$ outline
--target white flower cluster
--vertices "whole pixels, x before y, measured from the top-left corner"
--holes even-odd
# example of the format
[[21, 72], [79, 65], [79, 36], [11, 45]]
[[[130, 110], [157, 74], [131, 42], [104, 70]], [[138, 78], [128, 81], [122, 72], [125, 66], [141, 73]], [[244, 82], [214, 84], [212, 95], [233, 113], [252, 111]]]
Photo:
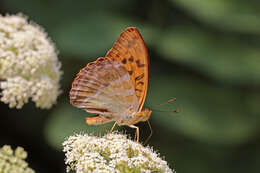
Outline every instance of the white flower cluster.
[[60, 93], [59, 84], [61, 73], [60, 69], [61, 65], [57, 58], [57, 52], [54, 45], [47, 36], [47, 35], [40, 26], [32, 23], [28, 23], [26, 17], [19, 15], [12, 15], [2, 16], [0, 15], [0, 88], [3, 90], [2, 93], [1, 101], [8, 104], [11, 107], [21, 108], [30, 98], [35, 102], [37, 107], [42, 108], [50, 108], [55, 103], [57, 98]]
[[21, 147], [17, 147], [15, 151], [12, 150], [10, 146], [6, 145], [1, 148], [0, 149], [0, 172], [3, 173], [34, 173], [34, 169], [33, 171], [30, 167], [29, 169], [27, 162], [24, 161], [24, 158], [25, 160], [27, 156], [27, 152]]
[[143, 147], [142, 145], [132, 141], [128, 139], [125, 135], [114, 133], [110, 133], [103, 137], [91, 136], [87, 134], [77, 135], [69, 137], [63, 144], [66, 157], [67, 171], [74, 170], [78, 173], [124, 173], [132, 172], [145, 173], [173, 173], [174, 171], [169, 168], [166, 161], [162, 160], [151, 148], [147, 147]]

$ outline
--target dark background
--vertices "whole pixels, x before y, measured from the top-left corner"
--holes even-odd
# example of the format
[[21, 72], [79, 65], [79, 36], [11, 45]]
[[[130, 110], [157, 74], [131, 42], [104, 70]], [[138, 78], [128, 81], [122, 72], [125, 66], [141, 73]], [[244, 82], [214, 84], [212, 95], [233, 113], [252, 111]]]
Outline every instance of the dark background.
[[[61, 85], [63, 92], [51, 110], [36, 109], [33, 103], [26, 104], [21, 110], [9, 109], [7, 105], [0, 103], [1, 118], [0, 123], [0, 145], [9, 144], [14, 148], [18, 146], [23, 146], [29, 155], [27, 160], [30, 166], [39, 173], [65, 173], [64, 156], [62, 149], [62, 143], [68, 136], [80, 131], [93, 131], [97, 133], [103, 126], [95, 128], [87, 126], [84, 122], [85, 112], [70, 105], [68, 93], [76, 73], [88, 63], [105, 54], [111, 47], [119, 35], [126, 27], [135, 26], [140, 30], [149, 50], [150, 60], [150, 82], [145, 106], [154, 110], [150, 119], [154, 133], [148, 144], [158, 151], [178, 173], [217, 173], [221, 172], [236, 173], [258, 173], [260, 169], [260, 118], [259, 114], [260, 92], [260, 2], [256, 0], [247, 1], [239, 0], [155, 0], [146, 1], [98, 0], [93, 1], [81, 0], [74, 1], [64, 0], [1, 0], [0, 5], [0, 14], [13, 14], [22, 13], [26, 15], [33, 21], [44, 27], [49, 36], [55, 43], [60, 53], [59, 58], [62, 63], [63, 75]], [[141, 141], [145, 140], [149, 134], [149, 129], [147, 123], [139, 123], [141, 130]], [[177, 101], [165, 106], [157, 106], [175, 96]], [[123, 128], [128, 133], [133, 134], [133, 129]], [[177, 114], [170, 112], [177, 108], [181, 111]], [[154, 109], [166, 110], [159, 113]]]

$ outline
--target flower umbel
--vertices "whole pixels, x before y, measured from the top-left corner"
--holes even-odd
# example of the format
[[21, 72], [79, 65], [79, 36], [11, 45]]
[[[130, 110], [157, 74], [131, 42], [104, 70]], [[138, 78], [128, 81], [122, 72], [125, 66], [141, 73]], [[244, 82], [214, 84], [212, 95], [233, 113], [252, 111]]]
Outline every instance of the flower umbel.
[[41, 27], [36, 24], [28, 23], [26, 17], [19, 15], [13, 15], [1, 16], [0, 14], [0, 81], [0, 88], [3, 90], [1, 94], [1, 101], [8, 104], [11, 107], [21, 108], [30, 98], [35, 102], [37, 107], [42, 108], [50, 108], [55, 103], [60, 91], [59, 86], [59, 82], [61, 74], [60, 67], [61, 65], [57, 57], [57, 52], [55, 46]]
[[12, 150], [10, 146], [6, 145], [1, 148], [0, 149], [0, 172], [3, 173], [34, 173], [34, 169], [33, 171], [30, 167], [29, 169], [27, 162], [24, 161], [24, 158], [25, 160], [27, 156], [27, 152], [21, 147], [17, 147], [15, 151]]
[[169, 168], [166, 161], [162, 160], [151, 148], [147, 147], [143, 147], [142, 145], [128, 139], [125, 135], [112, 133], [102, 137], [91, 136], [87, 134], [77, 135], [69, 137], [63, 144], [66, 157], [65, 163], [68, 165], [67, 170], [74, 170], [78, 173], [90, 173], [94, 172], [111, 173], [153, 173], [173, 173], [174, 171]]

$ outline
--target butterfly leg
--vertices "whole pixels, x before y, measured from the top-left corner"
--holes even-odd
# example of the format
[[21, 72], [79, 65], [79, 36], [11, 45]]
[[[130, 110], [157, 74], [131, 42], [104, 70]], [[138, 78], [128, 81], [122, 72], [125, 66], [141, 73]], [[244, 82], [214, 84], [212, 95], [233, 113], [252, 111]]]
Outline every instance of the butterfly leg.
[[138, 144], [139, 142], [139, 127], [133, 125], [129, 125], [129, 127], [134, 128], [136, 129], [136, 133], [137, 139], [136, 140]]
[[147, 139], [146, 139], [144, 144], [147, 144], [153, 133], [153, 131], [150, 123], [148, 119], [147, 122], [149, 126], [150, 130], [150, 134]]
[[112, 133], [112, 132], [115, 127], [117, 123], [115, 122], [111, 129], [110, 128], [110, 132], [108, 133]]

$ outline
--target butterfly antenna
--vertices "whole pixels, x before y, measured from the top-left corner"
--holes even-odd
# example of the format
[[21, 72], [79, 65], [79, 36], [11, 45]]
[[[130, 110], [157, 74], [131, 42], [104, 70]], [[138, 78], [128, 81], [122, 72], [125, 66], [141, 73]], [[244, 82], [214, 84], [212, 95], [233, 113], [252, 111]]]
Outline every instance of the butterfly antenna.
[[[180, 112], [179, 109], [173, 110], [166, 110], [156, 109], [152, 108], [151, 110], [159, 112], [166, 112], [179, 113]], [[173, 102], [177, 100], [174, 96], [174, 98], [172, 98], [167, 101], [156, 106], [154, 107], [162, 106], [167, 104], [171, 104], [169, 103]]]
[[159, 104], [159, 106], [160, 106], [171, 103], [172, 102], [178, 100], [176, 98], [172, 98], [170, 99], [166, 102]]
[[152, 109], [153, 111], [162, 112], [166, 112], [179, 113], [180, 112], [179, 109], [171, 110], [164, 110], [156, 109]]

